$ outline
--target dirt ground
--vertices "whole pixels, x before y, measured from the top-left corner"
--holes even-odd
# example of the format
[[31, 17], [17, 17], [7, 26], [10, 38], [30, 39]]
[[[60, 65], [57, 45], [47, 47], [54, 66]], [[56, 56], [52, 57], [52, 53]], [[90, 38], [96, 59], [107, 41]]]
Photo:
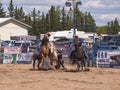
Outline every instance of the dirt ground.
[[84, 72], [75, 72], [76, 67], [74, 66], [69, 66], [71, 65], [66, 66], [68, 70], [66, 73], [64, 70], [47, 70], [49, 71], [41, 70], [32, 70], [32, 64], [27, 64], [29, 65], [23, 64], [0, 64], [0, 90], [120, 90], [120, 69], [115, 69], [105, 68], [99, 69], [101, 68], [90, 68], [90, 71]]

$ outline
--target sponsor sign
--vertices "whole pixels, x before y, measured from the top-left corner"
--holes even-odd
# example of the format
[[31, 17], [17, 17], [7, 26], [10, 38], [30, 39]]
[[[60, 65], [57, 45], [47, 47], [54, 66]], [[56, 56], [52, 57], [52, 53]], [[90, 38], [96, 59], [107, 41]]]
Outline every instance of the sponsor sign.
[[9, 46], [11, 47], [5, 47], [4, 50], [4, 54], [20, 54], [21, 52], [21, 47], [15, 47]]
[[4, 54], [3, 64], [4, 62], [4, 64], [8, 64], [12, 63], [13, 59], [13, 58], [11, 54]]
[[33, 53], [20, 53], [22, 54], [17, 54], [16, 61], [16, 63], [21, 64], [31, 64], [32, 62], [32, 57]]
[[112, 50], [114, 51], [108, 50], [99, 50], [97, 53], [96, 64], [98, 68], [120, 68], [120, 51], [118, 50]]
[[33, 53], [21, 53], [19, 54], [4, 54], [4, 58], [3, 62], [4, 64], [7, 63], [7, 64], [12, 63], [24, 64], [28, 64], [32, 63], [32, 57]]

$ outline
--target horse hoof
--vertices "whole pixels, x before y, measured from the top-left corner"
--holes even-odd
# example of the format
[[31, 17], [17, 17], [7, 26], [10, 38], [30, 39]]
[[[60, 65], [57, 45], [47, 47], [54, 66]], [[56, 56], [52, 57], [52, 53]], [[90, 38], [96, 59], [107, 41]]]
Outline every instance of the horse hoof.
[[64, 68], [64, 71], [67, 71], [67, 68]]
[[60, 66], [59, 65], [55, 65], [55, 69], [60, 69]]
[[85, 71], [90, 71], [90, 69], [89, 68], [85, 68], [84, 72]]
[[40, 70], [40, 68], [37, 69]]
[[33, 70], [35, 70], [35, 67], [33, 67]]

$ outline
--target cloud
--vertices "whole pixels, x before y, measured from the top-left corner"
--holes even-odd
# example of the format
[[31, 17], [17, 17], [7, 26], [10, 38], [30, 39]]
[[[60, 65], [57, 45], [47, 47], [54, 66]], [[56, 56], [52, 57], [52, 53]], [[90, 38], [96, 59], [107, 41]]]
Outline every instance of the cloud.
[[102, 19], [106, 19], [107, 18], [112, 20], [113, 19], [116, 17], [119, 17], [120, 19], [120, 15], [118, 14], [104, 14], [103, 16], [102, 14], [100, 18]]
[[[82, 12], [86, 12], [86, 11], [91, 13], [93, 16], [95, 20], [97, 25], [106, 25], [107, 22], [113, 20], [117, 17], [119, 22], [120, 20], [120, 0], [81, 0], [82, 4], [80, 7], [79, 5], [79, 7]], [[48, 12], [49, 8], [50, 10], [51, 5], [58, 6], [62, 7], [60, 8], [65, 7], [67, 9], [69, 9], [65, 6], [65, 2], [68, 0], [13, 0], [14, 7], [15, 6], [21, 7], [22, 6], [25, 12], [26, 13], [30, 13], [33, 9], [34, 7], [36, 10], [40, 10], [41, 13], [45, 12], [44, 13]], [[0, 1], [6, 9], [7, 11], [7, 6], [9, 5], [10, 1], [11, 0], [0, 0]]]
[[83, 6], [85, 8], [89, 8], [87, 7], [92, 8], [104, 8], [105, 6], [106, 5], [102, 4], [100, 0], [93, 0], [95, 1], [91, 0], [87, 0]]

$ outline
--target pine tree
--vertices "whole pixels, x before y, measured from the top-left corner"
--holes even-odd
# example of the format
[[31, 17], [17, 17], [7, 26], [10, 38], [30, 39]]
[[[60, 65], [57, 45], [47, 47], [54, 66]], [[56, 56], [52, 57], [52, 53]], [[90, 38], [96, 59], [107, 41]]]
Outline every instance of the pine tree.
[[114, 23], [114, 30], [115, 34], [118, 34], [119, 30], [120, 32], [119, 28], [119, 24], [117, 18], [115, 18]]
[[0, 1], [0, 18], [2, 18], [6, 16], [4, 10], [3, 6], [2, 8], [2, 3]]
[[56, 15], [55, 6], [52, 5], [50, 11], [49, 9], [50, 19], [50, 27], [51, 31], [56, 31], [55, 26], [56, 28]]
[[46, 22], [46, 31], [50, 32], [50, 16], [48, 12], [46, 15], [45, 24]]
[[19, 15], [18, 17], [19, 13], [18, 15], [18, 9], [16, 5], [15, 11], [14, 14], [15, 12], [14, 18], [15, 16], [15, 19], [19, 20]]
[[62, 18], [61, 24], [62, 30], [65, 30], [66, 28], [66, 14], [64, 6], [61, 12], [62, 14], [61, 18]]
[[46, 30], [45, 17], [44, 13], [42, 13], [41, 24], [42, 28], [41, 26], [41, 33], [46, 33], [47, 31]]
[[14, 15], [14, 10], [13, 1], [11, 0], [8, 8], [10, 18], [11, 17], [15, 16]]
[[69, 22], [68, 25], [69, 23], [69, 28], [68, 29], [74, 28], [73, 27], [73, 11], [71, 7], [70, 8], [68, 12], [67, 17], [69, 17], [69, 21], [67, 18], [67, 22]]
[[37, 14], [36, 13], [36, 9], [34, 8], [32, 12], [32, 35], [36, 35], [36, 28], [37, 30], [36, 25], [36, 20], [37, 22], [36, 18]]
[[111, 26], [109, 21], [107, 24], [107, 34], [110, 34], [111, 32]]
[[19, 21], [23, 21], [23, 20], [25, 16], [25, 14], [23, 10], [23, 7], [21, 7], [18, 12], [19, 17]]
[[61, 13], [60, 6], [59, 6], [57, 7], [56, 8], [56, 12], [55, 10], [56, 16], [55, 20], [56, 24], [55, 30], [56, 29], [55, 31], [61, 30], [61, 25], [60, 20], [61, 22], [61, 16], [60, 18]]

